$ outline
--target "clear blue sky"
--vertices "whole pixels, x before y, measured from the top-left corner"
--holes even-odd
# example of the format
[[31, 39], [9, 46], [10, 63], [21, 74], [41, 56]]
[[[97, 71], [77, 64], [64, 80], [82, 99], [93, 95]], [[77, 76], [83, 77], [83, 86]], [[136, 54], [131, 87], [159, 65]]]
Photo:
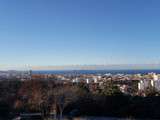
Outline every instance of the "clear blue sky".
[[160, 1], [158, 0], [1, 0], [0, 3], [0, 65], [51, 65], [92, 64], [142, 64], [159, 63], [160, 57]]

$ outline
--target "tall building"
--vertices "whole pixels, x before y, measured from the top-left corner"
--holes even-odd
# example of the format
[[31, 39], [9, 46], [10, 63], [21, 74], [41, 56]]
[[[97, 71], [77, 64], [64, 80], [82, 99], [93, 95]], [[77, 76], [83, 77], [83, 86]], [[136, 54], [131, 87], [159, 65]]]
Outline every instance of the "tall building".
[[29, 79], [32, 80], [32, 70], [29, 70]]
[[142, 80], [140, 80], [140, 82], [138, 84], [138, 89], [140, 90], [144, 90], [149, 87], [153, 87], [159, 91], [160, 91], [160, 80], [158, 76], [158, 75], [155, 74], [155, 73], [151, 73], [149, 74], [151, 78], [146, 79]]

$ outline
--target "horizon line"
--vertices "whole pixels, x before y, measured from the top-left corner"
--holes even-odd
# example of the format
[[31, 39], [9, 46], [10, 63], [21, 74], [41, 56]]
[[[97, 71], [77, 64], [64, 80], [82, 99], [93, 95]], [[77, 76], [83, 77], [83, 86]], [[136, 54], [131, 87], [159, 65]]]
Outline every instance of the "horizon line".
[[13, 66], [9, 65], [0, 65], [0, 70], [110, 70], [114, 69], [112, 70], [119, 69], [117, 70], [121, 69], [123, 70], [124, 69], [160, 69], [160, 64], [110, 64], [106, 65], [102, 64], [88, 65], [87, 64], [83, 65], [78, 64], [76, 65], [38, 65], [40, 66], [36, 65], [17, 65]]

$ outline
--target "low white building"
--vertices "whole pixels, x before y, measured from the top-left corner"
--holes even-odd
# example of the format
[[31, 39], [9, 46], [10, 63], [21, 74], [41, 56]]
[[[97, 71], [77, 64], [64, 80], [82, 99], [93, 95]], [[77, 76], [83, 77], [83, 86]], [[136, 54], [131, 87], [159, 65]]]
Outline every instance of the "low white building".
[[76, 78], [71, 81], [74, 83], [79, 83], [80, 82], [78, 78]]
[[154, 86], [159, 92], [160, 90], [160, 80], [154, 82]]
[[141, 80], [140, 81], [138, 84], [138, 89], [140, 90], [144, 90], [149, 87], [150, 87], [150, 86], [155, 88], [160, 91], [160, 80], [158, 76], [159, 75], [157, 75], [154, 73], [150, 73], [149, 76], [150, 74], [152, 78], [151, 79], [147, 79]]
[[86, 82], [88, 85], [90, 82], [90, 81], [87, 77]]
[[149, 80], [140, 80], [140, 82], [138, 84], [138, 88], [139, 90], [143, 90], [151, 85], [151, 81]]

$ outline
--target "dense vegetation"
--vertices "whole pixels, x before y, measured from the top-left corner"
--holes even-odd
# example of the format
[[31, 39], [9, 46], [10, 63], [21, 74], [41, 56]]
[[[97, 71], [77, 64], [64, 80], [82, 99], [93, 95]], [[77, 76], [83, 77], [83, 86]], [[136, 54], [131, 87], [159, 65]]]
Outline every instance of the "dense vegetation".
[[111, 82], [107, 82], [103, 90], [99, 90], [96, 92], [91, 92], [87, 84], [76, 84], [68, 83], [64, 84], [60, 83], [56, 83], [53, 81], [49, 80], [42, 81], [44, 80], [30, 80], [26, 81], [12, 80], [8, 81], [4, 81], [0, 81], [0, 117], [4, 117], [8, 116], [12, 117], [18, 113], [37, 112], [42, 113], [43, 117], [48, 117], [49, 113], [54, 112], [61, 116], [64, 114], [71, 116], [76, 115], [107, 116], [127, 117], [150, 118], [160, 118], [160, 97], [155, 95], [153, 90], [147, 89], [148, 96], [144, 97], [138, 96], [132, 96], [126, 95], [121, 93], [119, 89]]

